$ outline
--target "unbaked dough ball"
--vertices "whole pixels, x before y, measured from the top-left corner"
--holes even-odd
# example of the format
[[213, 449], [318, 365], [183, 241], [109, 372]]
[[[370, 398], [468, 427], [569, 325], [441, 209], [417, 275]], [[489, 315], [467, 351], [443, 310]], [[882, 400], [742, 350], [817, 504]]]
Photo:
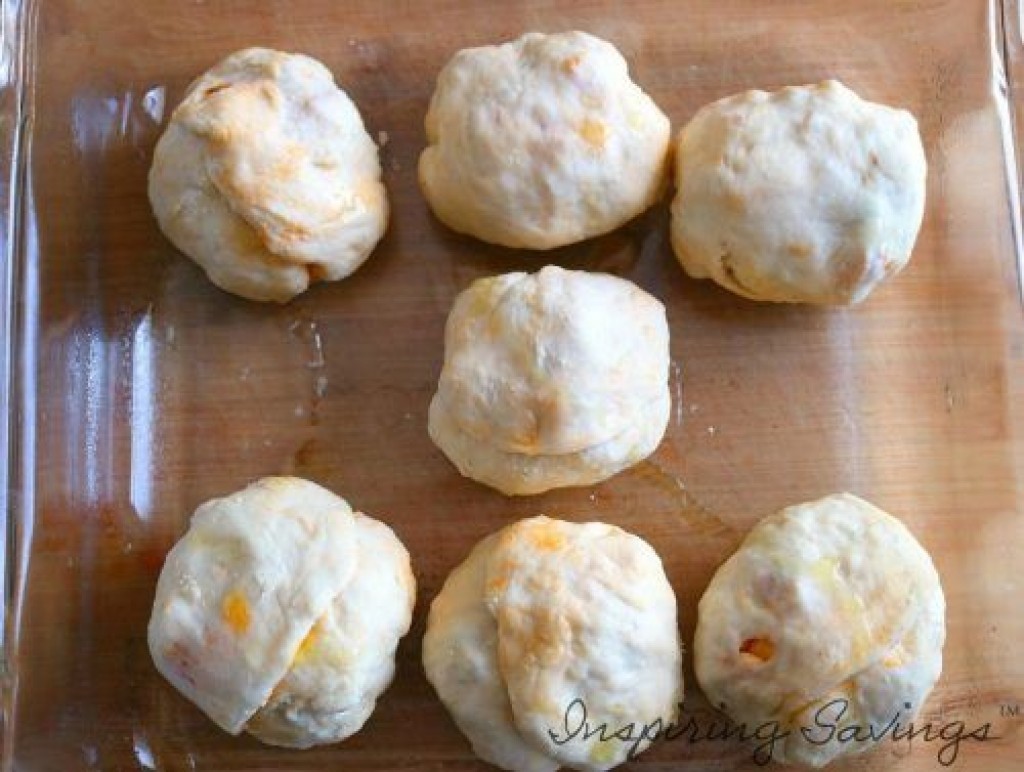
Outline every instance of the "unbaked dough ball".
[[[650, 742], [609, 737], [633, 721], [636, 735], [642, 726], [665, 727], [676, 718], [683, 687], [675, 598], [657, 554], [645, 541], [614, 526], [598, 523], [576, 524], [537, 516], [514, 524], [484, 539], [449, 577], [430, 608], [423, 645], [423, 661], [427, 677], [476, 752], [485, 761], [516, 772], [551, 772], [563, 765], [579, 770], [606, 770], [624, 762], [628, 754], [643, 751]], [[584, 711], [591, 728], [607, 723], [606, 740], [577, 731]]]
[[460, 50], [441, 71], [426, 119], [427, 146], [418, 162], [421, 188], [436, 216], [451, 228], [503, 246], [548, 249], [576, 242], [613, 230], [652, 205], [664, 190], [670, 134], [669, 120], [629, 76], [626, 61], [611, 43], [582, 32], [544, 34], [534, 32], [502, 45]]
[[344, 500], [315, 484], [295, 477], [266, 478], [232, 495], [205, 503], [195, 513], [188, 531], [169, 553], [159, 579], [148, 635], [149, 647], [158, 670], [182, 693], [225, 730], [235, 735], [244, 729], [269, 744], [300, 748], [342, 740], [360, 730], [393, 677], [396, 647], [410, 625], [415, 589], [407, 551], [387, 525], [352, 510]]
[[[898, 520], [852, 494], [840, 494], [785, 509], [755, 526], [735, 554], [719, 568], [699, 603], [694, 649], [696, 678], [711, 703], [737, 721], [753, 727], [774, 721], [791, 734], [774, 749], [774, 760], [822, 766], [840, 755], [867, 751], [866, 728], [872, 724], [880, 735], [898, 713], [901, 726], [907, 726], [938, 679], [945, 633], [945, 603], [939, 579], [929, 555]], [[841, 742], [844, 728], [861, 726], [861, 741]]]
[[337, 280], [348, 276], [365, 261], [385, 231], [388, 210], [376, 145], [368, 135], [356, 107], [322, 64], [306, 56], [255, 48], [234, 53], [192, 83], [157, 144], [149, 177], [149, 197], [160, 227], [174, 245], [201, 266], [217, 287], [253, 300], [286, 302], [317, 280]]
[[865, 101], [835, 80], [813, 86], [791, 87], [772, 93], [748, 91], [705, 106], [678, 134], [675, 157], [676, 194], [670, 212], [673, 249], [689, 276], [709, 278], [735, 293], [756, 300], [845, 305], [863, 300], [880, 282], [902, 269], [909, 259], [922, 220], [925, 196], [926, 161], [916, 121], [908, 112]]
[[657, 447], [666, 429], [671, 403], [668, 386], [669, 334], [663, 304], [630, 282], [610, 275], [566, 270], [551, 265], [534, 274], [514, 273], [478, 280], [457, 297], [446, 324], [444, 365], [429, 413], [429, 436], [464, 475], [511, 495], [535, 494], [552, 488], [594, 484], [645, 458]]

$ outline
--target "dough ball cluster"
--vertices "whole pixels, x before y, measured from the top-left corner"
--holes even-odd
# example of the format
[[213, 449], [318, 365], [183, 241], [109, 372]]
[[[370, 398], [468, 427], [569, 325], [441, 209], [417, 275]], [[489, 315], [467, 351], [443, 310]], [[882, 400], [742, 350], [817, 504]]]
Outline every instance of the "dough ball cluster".
[[671, 234], [674, 251], [687, 273], [696, 278], [710, 278], [727, 289], [753, 300], [845, 305], [863, 300], [880, 282], [902, 269], [909, 259], [924, 213], [926, 162], [916, 121], [909, 112], [865, 101], [835, 80], [814, 86], [791, 87], [772, 93], [748, 91], [705, 106], [680, 132], [675, 144], [675, 197], [672, 204]]
[[[629, 741], [570, 731], [579, 720], [575, 713], [567, 722], [566, 713], [575, 700], [584, 706], [591, 727], [607, 722], [611, 732], [631, 722], [666, 724], [676, 718], [683, 687], [675, 597], [656, 553], [645, 541], [616, 527], [600, 523], [575, 524], [537, 516], [514, 524], [482, 540], [452, 573], [430, 608], [423, 645], [423, 661], [427, 677], [478, 755], [492, 764], [520, 772], [552, 772], [563, 765], [580, 770], [606, 770], [624, 762], [634, 745]], [[634, 752], [642, 751], [648, 743], [640, 742]]]
[[192, 83], [156, 146], [149, 178], [149, 197], [159, 225], [171, 242], [203, 268], [211, 280], [222, 289], [255, 300], [283, 302], [306, 290], [312, 281], [344, 279], [364, 262], [385, 231], [389, 211], [376, 146], [367, 133], [357, 109], [323, 65], [308, 57], [253, 47], [233, 54]]
[[820, 767], [841, 755], [868, 750], [870, 742], [841, 742], [838, 731], [849, 726], [885, 728], [898, 714], [906, 727], [939, 677], [945, 633], [945, 600], [930, 556], [899, 521], [853, 494], [839, 494], [788, 508], [758, 523], [732, 557], [719, 568], [699, 603], [694, 649], [695, 676], [710, 702], [736, 720], [752, 727], [774, 721], [791, 734], [775, 751], [774, 760]]
[[427, 146], [419, 161], [420, 186], [435, 215], [452, 229], [504, 246], [548, 250], [611, 231], [651, 206], [664, 192], [670, 136], [670, 121], [630, 77], [625, 60], [612, 44], [583, 32], [548, 34], [532, 32], [506, 44], [460, 50], [442, 70], [426, 116]]
[[[702, 108], [671, 143], [669, 120], [630, 77], [626, 61], [610, 43], [583, 32], [529, 33], [511, 42], [459, 51], [440, 73], [426, 119], [427, 146], [418, 160], [419, 186], [438, 219], [459, 232], [504, 246], [544, 251], [614, 230], [655, 203], [665, 189], [673, 148], [676, 191], [671, 207], [671, 244], [685, 271], [751, 299], [828, 305], [857, 303], [908, 262], [924, 213], [926, 162], [916, 122], [910, 113], [863, 100], [839, 82], [737, 94]], [[162, 675], [225, 731], [296, 749], [340, 741], [361, 730], [394, 675], [396, 648], [410, 626], [416, 588], [407, 552], [392, 530], [313, 482], [273, 476], [200, 507], [161, 571], [148, 630], [149, 652]], [[482, 540], [451, 574], [430, 608], [421, 656], [427, 677], [480, 758], [516, 772], [611, 769], [644, 749], [677, 720], [684, 689], [676, 601], [657, 554], [644, 540], [606, 523], [575, 524], [542, 516], [516, 522]], [[783, 510], [759, 523], [714, 577], [700, 601], [694, 649], [696, 677], [711, 703], [751, 730], [774, 722], [786, 733], [774, 760], [818, 766], [871, 745], [841, 740], [835, 729], [907, 724], [939, 678], [945, 632], [943, 592], [930, 557], [901, 523], [855, 495], [839, 494]], [[463, 475], [511, 496], [598, 483], [654, 453], [666, 430], [671, 406], [669, 333], [664, 305], [632, 283], [611, 275], [551, 267], [479, 279], [457, 297], [446, 322], [443, 365], [427, 419], [431, 439]], [[252, 300], [288, 301], [317, 280], [341, 280], [365, 261], [387, 228], [388, 207], [377, 150], [355, 106], [323, 65], [307, 57], [253, 47], [233, 54], [192, 83], [155, 148], [148, 193], [161, 230], [221, 288]]]
[[668, 385], [669, 335], [663, 304], [630, 282], [610, 275], [566, 270], [550, 265], [536, 274], [514, 273], [478, 280], [457, 297], [446, 324], [444, 365], [429, 413], [429, 433], [433, 440], [464, 475], [511, 495], [533, 494], [557, 487], [586, 485], [601, 481], [648, 456], [657, 446], [666, 430], [671, 402]]
[[160, 576], [148, 631], [149, 650], [160, 673], [228, 733], [246, 731], [271, 744], [297, 748], [340, 741], [360, 730], [393, 677], [395, 649], [410, 625], [416, 587], [405, 548], [387, 525], [352, 510], [344, 500], [315, 484], [298, 478], [267, 477], [232, 495], [207, 502], [195, 512], [189, 530], [170, 551]]

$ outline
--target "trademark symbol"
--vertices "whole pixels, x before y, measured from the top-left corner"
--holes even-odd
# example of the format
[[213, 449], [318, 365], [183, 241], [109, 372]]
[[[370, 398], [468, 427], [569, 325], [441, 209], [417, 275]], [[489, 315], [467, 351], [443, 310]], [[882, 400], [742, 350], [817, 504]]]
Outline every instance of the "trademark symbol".
[[1000, 716], [1004, 718], [1019, 717], [1021, 713], [1019, 704], [1004, 704], [1000, 706]]

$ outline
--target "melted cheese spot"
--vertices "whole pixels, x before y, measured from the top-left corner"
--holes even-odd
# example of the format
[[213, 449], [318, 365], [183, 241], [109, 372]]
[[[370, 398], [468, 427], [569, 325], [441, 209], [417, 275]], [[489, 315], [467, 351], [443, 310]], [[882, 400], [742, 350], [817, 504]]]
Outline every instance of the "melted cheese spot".
[[859, 670], [870, 655], [874, 642], [874, 637], [867, 623], [868, 615], [863, 600], [851, 590], [841, 574], [838, 558], [831, 557], [818, 560], [809, 567], [809, 574], [835, 601], [839, 619], [834, 621], [845, 625], [849, 633], [852, 669]]
[[606, 141], [608, 133], [607, 126], [603, 123], [589, 118], [584, 120], [578, 132], [586, 142], [593, 147], [599, 149], [603, 147]]
[[614, 739], [602, 742], [600, 740], [591, 747], [589, 754], [590, 760], [598, 764], [606, 764], [617, 758], [617, 750]]
[[520, 638], [525, 656], [544, 665], [553, 665], [566, 662], [571, 657], [566, 645], [573, 640], [572, 624], [552, 609], [542, 609], [534, 613], [525, 612], [520, 609], [504, 609], [499, 620], [499, 627], [521, 631]]
[[487, 584], [487, 591], [491, 594], [495, 594], [503, 592], [507, 587], [509, 583], [509, 576], [506, 574], [494, 576]]
[[561, 530], [551, 525], [540, 525], [529, 530], [529, 539], [532, 546], [541, 551], [555, 551], [565, 546], [565, 537]]
[[233, 590], [224, 599], [221, 610], [223, 621], [237, 634], [242, 634], [247, 631], [251, 623], [251, 614], [248, 602], [243, 593], [238, 590]]
[[893, 669], [901, 667], [904, 663], [906, 658], [906, 653], [901, 644], [897, 644], [881, 661], [882, 666], [889, 669]]
[[561, 69], [567, 74], [572, 74], [578, 67], [583, 57], [579, 54], [563, 59], [561, 63]]
[[774, 656], [775, 648], [773, 641], [767, 638], [759, 637], [744, 640], [739, 649], [740, 653], [756, 660], [761, 663], [769, 661]]
[[319, 637], [317, 634], [317, 627], [315, 624], [299, 645], [293, 659], [293, 665], [297, 664], [309, 659], [315, 648]]

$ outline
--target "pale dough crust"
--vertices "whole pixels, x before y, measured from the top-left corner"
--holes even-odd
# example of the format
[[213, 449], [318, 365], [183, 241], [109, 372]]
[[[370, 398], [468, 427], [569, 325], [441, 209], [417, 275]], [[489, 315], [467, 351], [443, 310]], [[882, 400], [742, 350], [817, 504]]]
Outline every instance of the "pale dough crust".
[[465, 561], [453, 570], [431, 605], [422, 650], [423, 664], [428, 679], [479, 757], [497, 766], [518, 772], [553, 772], [561, 765], [520, 735], [515, 724], [506, 686], [498, 666], [498, 630], [494, 616], [484, 601], [487, 572], [499, 534], [493, 534], [477, 544]]
[[879, 283], [901, 270], [909, 259], [924, 214], [926, 162], [917, 123], [909, 112], [866, 101], [835, 80], [816, 85], [786, 88], [776, 92], [748, 91], [705, 106], [680, 132], [675, 143], [675, 180], [677, 191], [671, 207], [671, 236], [675, 253], [688, 275], [710, 279], [739, 295], [756, 300], [834, 305], [862, 301]]
[[[538, 517], [518, 522], [485, 539], [452, 574], [430, 609], [422, 653], [427, 676], [480, 757], [506, 769], [550, 772], [562, 765], [581, 770], [606, 770], [623, 763], [633, 747], [630, 742], [579, 734], [564, 743], [553, 742], [549, 731], [566, 740], [566, 711], [575, 699], [583, 700], [592, 727], [606, 722], [611, 732], [633, 721], [639, 725], [674, 721], [682, 695], [681, 648], [677, 629], [675, 597], [656, 553], [646, 542], [613, 526], [599, 523], [578, 524]], [[635, 752], [642, 751], [649, 743], [640, 741]]]
[[654, 452], [666, 429], [671, 402], [668, 389], [669, 335], [663, 304], [630, 282], [609, 275], [566, 270], [550, 265], [536, 274], [515, 273], [479, 280], [458, 296], [446, 324], [444, 365], [429, 413], [429, 434], [463, 474], [510, 494], [531, 494], [557, 487], [589, 484], [603, 480]]
[[[750, 728], [773, 720], [792, 733], [774, 755], [775, 760], [822, 766], [838, 756], [868, 750], [869, 742], [842, 743], [817, 726], [815, 714], [835, 698], [849, 700], [841, 726], [872, 724], [879, 731], [900, 712], [905, 727], [939, 678], [945, 632], [945, 603], [939, 579], [929, 555], [898, 520], [852, 494], [839, 494], [789, 508], [758, 523], [734, 555], [719, 568], [699, 603], [693, 658], [698, 682], [711, 703]], [[826, 723], [836, 716], [831, 708], [824, 717]]]
[[343, 740], [359, 731], [372, 713], [378, 698], [393, 680], [397, 645], [410, 627], [416, 587], [407, 550], [387, 525], [355, 512], [356, 545], [359, 569], [309, 632], [289, 670], [268, 701], [246, 726], [248, 732], [271, 744], [300, 748]]
[[635, 421], [611, 438], [576, 453], [536, 455], [503, 451], [462, 431], [436, 399], [431, 402], [429, 414], [429, 428], [431, 438], [463, 475], [494, 488], [508, 495], [532, 495], [542, 493], [555, 487], [592, 485], [636, 464], [653, 453], [662, 440], [671, 410], [671, 401], [666, 393], [635, 413]]
[[255, 48], [234, 53], [192, 83], [157, 144], [149, 177], [149, 198], [160, 227], [175, 246], [199, 264], [218, 287], [250, 299], [286, 302], [317, 280], [337, 280], [349, 275], [364, 262], [387, 228], [388, 208], [376, 146], [366, 131], [358, 110], [322, 64], [306, 56]]
[[435, 215], [451, 228], [499, 245], [548, 250], [611, 231], [651, 206], [664, 191], [670, 135], [670, 121], [630, 78], [625, 60], [612, 44], [581, 31], [547, 34], [533, 32], [501, 45], [459, 51], [441, 71], [426, 119], [427, 146], [419, 161], [419, 183]]
[[189, 530], [170, 551], [161, 572], [148, 631], [149, 650], [160, 673], [226, 731], [236, 734], [245, 729], [274, 744], [298, 747], [341, 740], [360, 728], [393, 675], [395, 647], [409, 627], [415, 586], [407, 552], [387, 526], [351, 510], [347, 503], [322, 487], [299, 478], [267, 477], [232, 495], [207, 502], [196, 511]]

